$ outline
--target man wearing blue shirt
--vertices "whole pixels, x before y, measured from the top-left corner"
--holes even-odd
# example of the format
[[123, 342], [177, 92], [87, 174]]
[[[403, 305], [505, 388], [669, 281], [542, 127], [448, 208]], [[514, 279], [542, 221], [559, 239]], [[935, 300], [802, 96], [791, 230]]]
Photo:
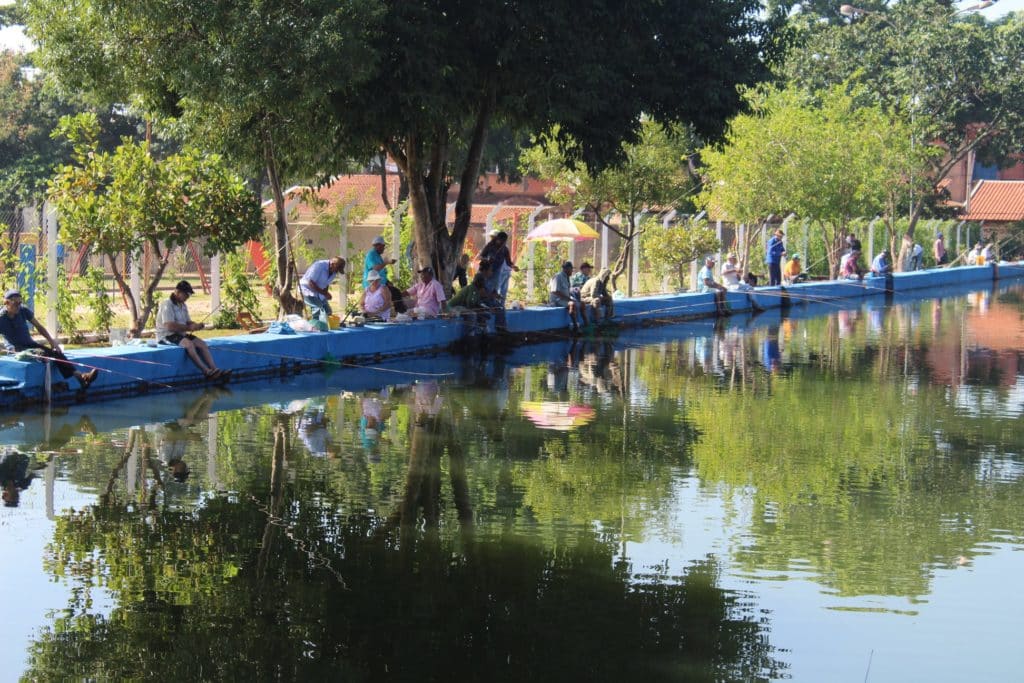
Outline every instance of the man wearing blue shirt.
[[[23, 307], [20, 292], [16, 290], [8, 290], [4, 297], [4, 312], [0, 316], [0, 334], [4, 337], [9, 352], [18, 352], [31, 349], [38, 349], [41, 356], [53, 359], [58, 370], [65, 379], [73, 377], [79, 380], [84, 391], [95, 379], [99, 370], [95, 368], [85, 373], [79, 372], [61, 351], [47, 330], [36, 320], [32, 311], [26, 307]], [[29, 322], [48, 341], [49, 347], [41, 345], [32, 338], [29, 329]]]
[[781, 266], [785, 249], [783, 241], [784, 234], [781, 229], [777, 229], [774, 234], [767, 242], [765, 263], [769, 266], [769, 286], [776, 286], [782, 284], [782, 279]]

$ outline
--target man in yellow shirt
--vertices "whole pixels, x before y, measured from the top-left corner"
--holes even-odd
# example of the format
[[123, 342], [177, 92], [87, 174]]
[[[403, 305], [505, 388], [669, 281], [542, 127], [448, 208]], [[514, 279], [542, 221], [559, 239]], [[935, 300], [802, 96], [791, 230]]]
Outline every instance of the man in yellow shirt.
[[801, 256], [799, 253], [794, 253], [791, 258], [786, 264], [783, 273], [783, 283], [789, 285], [807, 280], [807, 275], [802, 271]]

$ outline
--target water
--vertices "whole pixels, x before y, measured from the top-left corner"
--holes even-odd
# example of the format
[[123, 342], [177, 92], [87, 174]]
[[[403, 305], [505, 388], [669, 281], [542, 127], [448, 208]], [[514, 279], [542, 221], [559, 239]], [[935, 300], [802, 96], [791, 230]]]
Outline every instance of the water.
[[414, 378], [399, 372], [346, 372], [295, 377], [284, 383], [78, 407], [61, 414], [7, 416], [0, 439], [30, 454], [37, 471], [15, 506], [0, 509], [5, 619], [0, 627], [0, 653], [9, 665], [0, 678], [380, 680], [669, 680], [930, 681], [1019, 679], [1024, 657], [1017, 641], [1024, 598], [1013, 582], [1024, 573], [1024, 380], [1021, 369], [1024, 290], [1011, 288], [931, 300], [797, 309], [785, 320], [776, 314], [630, 332], [607, 344], [559, 342], [521, 349], [508, 358], [418, 359], [387, 366], [456, 375]]

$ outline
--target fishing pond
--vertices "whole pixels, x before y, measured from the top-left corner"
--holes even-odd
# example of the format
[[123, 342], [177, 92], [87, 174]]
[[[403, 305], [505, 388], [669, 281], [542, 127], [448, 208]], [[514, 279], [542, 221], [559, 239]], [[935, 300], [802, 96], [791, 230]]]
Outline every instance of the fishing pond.
[[0, 680], [440, 680], [933, 681], [1018, 679], [1024, 663], [1018, 635], [1024, 596], [1012, 583], [1024, 574], [1024, 286], [1011, 285], [933, 298], [890, 298], [797, 304], [787, 310], [631, 330], [606, 338], [552, 337], [548, 343], [463, 356], [439, 355], [213, 389], [0, 415], [4, 504], [0, 511], [0, 576], [7, 612], [0, 626], [0, 657], [9, 664]]

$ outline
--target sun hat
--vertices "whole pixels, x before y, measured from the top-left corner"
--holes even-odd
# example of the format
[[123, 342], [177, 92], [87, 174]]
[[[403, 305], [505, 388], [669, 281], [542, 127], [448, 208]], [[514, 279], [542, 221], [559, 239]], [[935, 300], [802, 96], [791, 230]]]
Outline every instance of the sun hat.
[[371, 270], [367, 275], [366, 278], [368, 282], [377, 281], [381, 279], [379, 272], [375, 270]]
[[802, 255], [798, 252], [792, 254], [791, 259], [796, 260], [800, 260]]

